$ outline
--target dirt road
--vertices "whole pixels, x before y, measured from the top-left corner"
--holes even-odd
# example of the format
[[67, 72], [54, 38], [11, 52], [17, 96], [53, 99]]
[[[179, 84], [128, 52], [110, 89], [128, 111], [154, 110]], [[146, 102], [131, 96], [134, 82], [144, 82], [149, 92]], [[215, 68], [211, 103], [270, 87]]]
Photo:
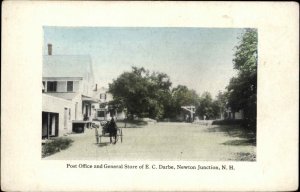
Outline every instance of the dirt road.
[[72, 146], [65, 150], [43, 159], [62, 160], [159, 160], [188, 160], [211, 161], [242, 160], [251, 161], [255, 160], [256, 147], [255, 142], [233, 127], [194, 124], [186, 123], [157, 123], [148, 125], [138, 128], [123, 128], [123, 143], [109, 144], [109, 138], [103, 138], [101, 144], [96, 144], [95, 129], [87, 129], [85, 133], [81, 134], [72, 134], [67, 137], [74, 140]]

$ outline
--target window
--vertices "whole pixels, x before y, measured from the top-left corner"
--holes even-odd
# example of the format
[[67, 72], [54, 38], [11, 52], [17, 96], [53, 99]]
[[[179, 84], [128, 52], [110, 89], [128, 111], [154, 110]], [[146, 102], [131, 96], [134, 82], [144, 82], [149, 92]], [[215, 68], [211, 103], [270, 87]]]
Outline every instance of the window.
[[100, 99], [106, 99], [106, 94], [104, 93], [102, 94], [100, 94]]
[[73, 81], [67, 81], [67, 92], [73, 92]]
[[48, 81], [47, 84], [47, 92], [56, 92], [57, 90], [57, 81]]
[[105, 117], [105, 111], [98, 111], [97, 113], [97, 117]]

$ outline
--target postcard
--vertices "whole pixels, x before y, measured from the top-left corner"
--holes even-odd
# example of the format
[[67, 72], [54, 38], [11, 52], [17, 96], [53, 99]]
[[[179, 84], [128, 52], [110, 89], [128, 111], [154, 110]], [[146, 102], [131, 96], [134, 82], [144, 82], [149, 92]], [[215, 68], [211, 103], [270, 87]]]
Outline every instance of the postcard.
[[272, 191], [296, 190], [298, 185], [299, 46], [299, 15], [298, 4], [291, 2], [268, 3], [264, 2], [168, 2], [39, 2], [26, 1], [22, 2], [3, 2], [2, 80], [1, 163], [1, 188], [6, 191]]

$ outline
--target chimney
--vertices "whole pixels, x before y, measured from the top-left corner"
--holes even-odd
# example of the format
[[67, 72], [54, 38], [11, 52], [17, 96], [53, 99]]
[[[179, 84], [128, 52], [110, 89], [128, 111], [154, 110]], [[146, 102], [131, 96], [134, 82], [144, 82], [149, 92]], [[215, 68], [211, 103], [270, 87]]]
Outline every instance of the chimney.
[[48, 44], [48, 55], [52, 55], [52, 44]]
[[97, 84], [95, 84], [95, 87], [94, 91], [97, 91]]

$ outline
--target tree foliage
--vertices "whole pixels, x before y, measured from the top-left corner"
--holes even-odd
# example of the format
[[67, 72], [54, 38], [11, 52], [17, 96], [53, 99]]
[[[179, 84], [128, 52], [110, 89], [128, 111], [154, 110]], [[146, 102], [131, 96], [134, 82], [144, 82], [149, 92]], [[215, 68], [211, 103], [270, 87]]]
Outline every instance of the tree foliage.
[[223, 92], [219, 91], [218, 95], [216, 97], [216, 101], [215, 101], [217, 104], [219, 112], [220, 110], [219, 114], [221, 119], [223, 118], [227, 118], [227, 114], [225, 112], [227, 106], [228, 100], [228, 92]]
[[246, 29], [243, 35], [242, 33], [240, 42], [236, 49], [233, 61], [234, 65], [234, 69], [238, 70], [238, 76], [232, 78], [227, 88], [228, 92], [228, 104], [233, 111], [237, 111], [241, 109], [244, 111], [244, 117], [247, 122], [247, 126], [251, 127], [255, 127], [256, 123], [256, 110], [257, 80], [257, 31], [254, 29]]
[[127, 109], [128, 113], [131, 117], [135, 116], [142, 117], [148, 117], [158, 119], [164, 116], [164, 108], [168, 105], [170, 94], [170, 87], [172, 84], [167, 74], [156, 72], [151, 73], [147, 70], [143, 68], [132, 67], [132, 72], [125, 72], [120, 75], [113, 83], [109, 84], [109, 92], [113, 94], [114, 98], [114, 104]]
[[195, 90], [189, 89], [186, 86], [182, 85], [178, 85], [178, 86], [172, 89], [172, 104], [173, 108], [169, 115], [173, 118], [174, 118], [182, 111], [181, 107], [184, 106], [191, 106], [189, 105], [199, 106], [199, 97]]
[[201, 96], [199, 100], [199, 105], [196, 111], [196, 114], [200, 116], [200, 118], [204, 118], [204, 115], [206, 119], [214, 119], [218, 117], [220, 112], [220, 107], [217, 101], [213, 99], [210, 93], [208, 92], [204, 92]]
[[196, 107], [196, 115], [205, 116], [210, 119], [213, 119], [218, 117], [220, 113], [220, 105], [217, 100], [213, 100], [211, 94], [208, 92], [204, 92], [200, 98], [195, 90], [190, 89], [186, 86], [182, 85], [178, 85], [172, 89], [172, 82], [167, 74], [158, 72], [151, 72], [143, 68], [132, 67], [132, 71], [123, 73], [109, 85], [109, 92], [113, 94], [114, 100], [109, 104], [120, 110], [126, 108], [128, 113], [129, 117], [133, 118], [134, 116], [141, 117], [148, 117], [156, 119], [162, 119], [167, 118], [172, 120], [176, 120], [178, 116], [183, 114], [182, 106], [188, 106], [192, 105]]
[[143, 117], [148, 117], [158, 119], [168, 118], [173, 119], [182, 112], [181, 106], [188, 105], [192, 105], [199, 106], [199, 97], [196, 91], [189, 89], [185, 86], [179, 85], [174, 88], [171, 88], [172, 84], [168, 75], [164, 73], [156, 72], [151, 73], [147, 70], [143, 68], [132, 67], [132, 71], [123, 73], [109, 85], [109, 92], [113, 94], [115, 100], [110, 103], [120, 109], [126, 108], [130, 118], [134, 116]]

